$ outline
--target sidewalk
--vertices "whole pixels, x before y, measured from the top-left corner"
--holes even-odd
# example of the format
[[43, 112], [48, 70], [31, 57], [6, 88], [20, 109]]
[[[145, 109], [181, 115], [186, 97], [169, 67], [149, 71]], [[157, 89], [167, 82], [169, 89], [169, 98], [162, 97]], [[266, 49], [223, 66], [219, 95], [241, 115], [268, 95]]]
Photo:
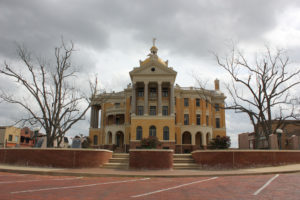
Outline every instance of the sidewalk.
[[280, 173], [291, 173], [300, 172], [300, 164], [287, 165], [281, 166], [269, 167], [253, 168], [243, 169], [209, 170], [201, 170], [203, 169], [195, 170], [138, 170], [130, 170], [110, 169], [94, 168], [72, 169], [56, 168], [34, 167], [18, 166], [6, 165], [0, 164], [0, 171], [5, 172], [9, 172], [31, 174], [57, 175], [66, 176], [81, 176], [98, 177], [105, 176], [128, 177], [182, 177], [221, 176], [251, 175], [275, 174]]

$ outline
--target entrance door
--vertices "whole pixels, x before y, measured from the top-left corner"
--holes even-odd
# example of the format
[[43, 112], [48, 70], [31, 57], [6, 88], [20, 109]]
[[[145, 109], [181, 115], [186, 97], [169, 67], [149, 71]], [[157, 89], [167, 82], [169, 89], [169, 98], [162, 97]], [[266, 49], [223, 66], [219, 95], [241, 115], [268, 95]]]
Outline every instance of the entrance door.
[[118, 132], [116, 135], [116, 143], [117, 147], [122, 147], [124, 143], [124, 134], [122, 132]]

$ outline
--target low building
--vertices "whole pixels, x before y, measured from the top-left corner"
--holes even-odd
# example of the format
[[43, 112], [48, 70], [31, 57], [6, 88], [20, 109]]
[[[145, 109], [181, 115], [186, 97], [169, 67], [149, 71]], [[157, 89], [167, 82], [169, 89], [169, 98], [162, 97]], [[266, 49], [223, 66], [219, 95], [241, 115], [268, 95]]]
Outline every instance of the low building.
[[0, 147], [18, 147], [20, 145], [20, 141], [21, 129], [13, 126], [1, 126], [0, 129]]
[[21, 129], [21, 133], [20, 146], [23, 147], [33, 147], [34, 145], [34, 133], [30, 128], [26, 127]]
[[[282, 130], [282, 134], [280, 130], [280, 132], [274, 135], [271, 136], [276, 138], [278, 144], [276, 144], [276, 148], [281, 149], [300, 149], [300, 120], [286, 120], [284, 124], [278, 128], [278, 129]], [[242, 133], [238, 135], [239, 148], [242, 149], [266, 149], [270, 148], [269, 143], [266, 138], [265, 136], [260, 137], [258, 142], [256, 142], [255, 132], [250, 132], [252, 133]], [[273, 121], [272, 127], [275, 128], [277, 127], [277, 121]]]
[[173, 149], [176, 153], [185, 152], [190, 152], [197, 149], [206, 149], [209, 144], [210, 140], [218, 135], [226, 137], [225, 112], [223, 108], [225, 97], [219, 88], [219, 81], [215, 80], [215, 90], [207, 90], [202, 88], [186, 87], [181, 87], [175, 83], [177, 73], [173, 68], [168, 66], [168, 61], [164, 61], [157, 56], [158, 48], [153, 44], [148, 58], [140, 62], [140, 67], [135, 67], [129, 73], [131, 82], [124, 91], [100, 94], [92, 97], [91, 106], [91, 115], [89, 135], [93, 147], [110, 149], [115, 151], [124, 152], [131, 148], [139, 148], [141, 139], [151, 136], [157, 136], [161, 143], [160, 148], [169, 149]]

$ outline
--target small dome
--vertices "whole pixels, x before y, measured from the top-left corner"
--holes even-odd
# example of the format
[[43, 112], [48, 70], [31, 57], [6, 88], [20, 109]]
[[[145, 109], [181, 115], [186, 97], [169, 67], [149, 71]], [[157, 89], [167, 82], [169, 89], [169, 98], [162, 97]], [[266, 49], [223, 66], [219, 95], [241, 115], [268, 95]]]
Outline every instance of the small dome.
[[157, 55], [158, 48], [156, 46], [152, 46], [150, 50], [150, 51], [153, 55]]

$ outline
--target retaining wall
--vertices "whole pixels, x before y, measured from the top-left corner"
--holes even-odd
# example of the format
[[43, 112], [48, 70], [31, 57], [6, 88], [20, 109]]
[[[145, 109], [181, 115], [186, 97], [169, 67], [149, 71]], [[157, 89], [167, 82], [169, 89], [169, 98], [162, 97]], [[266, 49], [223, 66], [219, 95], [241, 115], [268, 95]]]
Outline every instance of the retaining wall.
[[153, 149], [133, 149], [129, 150], [130, 155], [129, 158], [129, 167], [132, 169], [147, 169], [151, 170], [164, 169], [172, 169], [173, 167], [173, 150]]
[[271, 166], [289, 164], [293, 164], [300, 163], [300, 151], [278, 150], [208, 150], [204, 151], [196, 151], [192, 152], [192, 156], [197, 164], [201, 165], [203, 167], [209, 167], [230, 168], [243, 168], [248, 167], [267, 166]]
[[97, 167], [101, 166], [109, 161], [112, 156], [112, 151], [104, 150], [96, 149], [98, 150], [78, 149], [52, 149], [46, 148], [48, 149], [22, 148], [17, 148], [13, 149], [0, 149], [0, 163], [28, 166], [56, 167], [67, 168]]

